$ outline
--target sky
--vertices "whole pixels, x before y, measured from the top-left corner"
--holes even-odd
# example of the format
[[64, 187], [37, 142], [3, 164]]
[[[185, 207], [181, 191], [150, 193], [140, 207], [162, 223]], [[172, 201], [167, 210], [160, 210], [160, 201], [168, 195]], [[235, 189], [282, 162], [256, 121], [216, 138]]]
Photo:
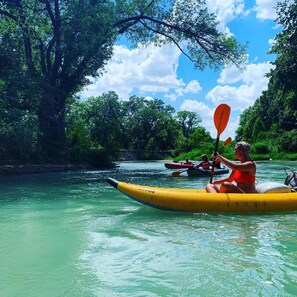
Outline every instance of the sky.
[[150, 46], [146, 47], [129, 48], [124, 44], [118, 43], [114, 48], [114, 53], [113, 57], [106, 66], [104, 74], [92, 80], [92, 84], [87, 86], [80, 95], [83, 100], [91, 96], [99, 96], [110, 91], [115, 91], [122, 100], [128, 100], [130, 96], [135, 95], [142, 97], [161, 99], [167, 105], [173, 106], [177, 112], [183, 110], [197, 112], [202, 120], [201, 125], [207, 129], [213, 138], [218, 137], [213, 121], [214, 110], [220, 103], [227, 103], [231, 108], [231, 114], [227, 127], [220, 137], [222, 141], [230, 136], [234, 139], [241, 112], [253, 104], [263, 91], [267, 89], [268, 79], [265, 75], [273, 68], [271, 63], [276, 57], [268, 53], [276, 34], [281, 30], [275, 21], [276, 15], [275, 7], [278, 0], [206, 0], [209, 11], [217, 15], [219, 22], [219, 31], [232, 33], [241, 44], [247, 43], [248, 63], [246, 69], [241, 72], [234, 66], [229, 66], [216, 72], [208, 68], [202, 71], [195, 69], [193, 63], [186, 57], [173, 45], [168, 45], [161, 47]]

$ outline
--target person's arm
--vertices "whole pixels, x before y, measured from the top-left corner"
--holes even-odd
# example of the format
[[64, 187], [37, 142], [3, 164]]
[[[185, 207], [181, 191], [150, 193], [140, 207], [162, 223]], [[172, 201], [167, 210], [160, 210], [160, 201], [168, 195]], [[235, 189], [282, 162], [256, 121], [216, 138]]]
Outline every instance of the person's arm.
[[226, 178], [221, 179], [213, 181], [213, 184], [221, 184], [225, 182], [230, 182], [230, 184], [233, 180], [234, 182], [233, 174], [234, 176], [234, 171], [232, 171], [230, 175]]
[[199, 168], [197, 167], [201, 167], [203, 162], [201, 161], [200, 163], [195, 166], [195, 167]]
[[241, 163], [235, 162], [230, 160], [225, 157], [224, 157], [218, 153], [217, 153], [216, 157], [216, 161], [219, 161], [228, 167], [233, 170], [248, 171], [249, 171], [254, 167], [254, 163], [251, 161], [247, 161], [243, 163]]

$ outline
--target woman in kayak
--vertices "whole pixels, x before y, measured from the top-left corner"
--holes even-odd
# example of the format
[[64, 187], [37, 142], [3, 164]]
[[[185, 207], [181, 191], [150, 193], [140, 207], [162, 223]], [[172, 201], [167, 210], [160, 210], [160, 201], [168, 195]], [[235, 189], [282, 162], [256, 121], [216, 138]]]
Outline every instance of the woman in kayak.
[[211, 164], [209, 161], [209, 160], [206, 154], [203, 154], [201, 157], [202, 161], [195, 167], [203, 167], [201, 168], [206, 170], [209, 169], [209, 168]]
[[185, 162], [184, 164], [188, 164], [192, 165], [193, 163], [192, 162], [188, 160], [188, 157], [187, 159], [186, 157]]
[[[250, 145], [245, 142], [238, 142], [235, 146], [235, 158], [239, 160], [241, 163], [233, 162], [217, 153], [215, 160], [221, 162], [232, 170], [232, 171], [229, 177], [223, 179], [217, 180], [210, 184], [206, 184], [206, 191], [210, 193], [256, 193], [255, 181], [256, 169], [256, 165], [250, 156]], [[221, 184], [220, 188], [215, 185]], [[232, 183], [233, 181], [236, 185]]]

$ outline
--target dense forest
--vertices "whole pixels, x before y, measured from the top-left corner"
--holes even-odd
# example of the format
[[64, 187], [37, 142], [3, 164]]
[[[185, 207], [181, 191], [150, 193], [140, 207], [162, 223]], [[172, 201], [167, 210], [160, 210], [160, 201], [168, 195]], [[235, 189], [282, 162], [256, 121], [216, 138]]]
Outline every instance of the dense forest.
[[[243, 68], [245, 61], [245, 46], [241, 45], [231, 36], [218, 32], [216, 28], [217, 22], [215, 15], [209, 14], [203, 0], [193, 6], [186, 0], [176, 1], [166, 0], [153, 1], [133, 0], [102, 1], [96, 0], [0, 0], [0, 160], [1, 164], [40, 163], [48, 162], [59, 163], [85, 163], [98, 167], [117, 159], [120, 150], [133, 150], [139, 152], [139, 158], [157, 158], [160, 151], [169, 151], [176, 156], [199, 158], [202, 152], [211, 154], [215, 142], [202, 125], [199, 114], [186, 111], [176, 112], [173, 108], [157, 98], [153, 100], [131, 96], [129, 101], [122, 101], [114, 91], [81, 102], [76, 95], [89, 82], [87, 77], [100, 75], [108, 61], [112, 56], [113, 46], [118, 38], [123, 35], [136, 45], [140, 42], [160, 44], [173, 43], [193, 62], [193, 66], [203, 70], [206, 66], [216, 69], [231, 63]], [[296, 79], [296, 1], [291, 5], [284, 3], [278, 5], [278, 22], [284, 29], [277, 37], [271, 52], [277, 55], [274, 69], [268, 74], [270, 79], [268, 90], [264, 92], [254, 105], [242, 113], [235, 140], [246, 140], [252, 143], [256, 154], [279, 153], [295, 153], [297, 148]], [[181, 45], [185, 40], [187, 45], [186, 50]]]
[[254, 144], [259, 153], [265, 154], [269, 152], [278, 153], [297, 153], [297, 51], [297, 1], [291, 4], [285, 3], [279, 3], [277, 7], [278, 15], [277, 22], [283, 29], [276, 37], [275, 43], [271, 49], [271, 53], [276, 54], [277, 57], [274, 63], [275, 68], [268, 73], [269, 81], [268, 88], [256, 101], [254, 105], [243, 112], [240, 117], [240, 124], [237, 133], [237, 139], [244, 139]]

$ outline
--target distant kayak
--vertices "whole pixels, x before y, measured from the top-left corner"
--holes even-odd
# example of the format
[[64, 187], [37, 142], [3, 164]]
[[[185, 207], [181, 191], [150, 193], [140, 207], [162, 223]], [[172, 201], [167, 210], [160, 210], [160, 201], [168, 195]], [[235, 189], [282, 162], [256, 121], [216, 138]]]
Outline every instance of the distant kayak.
[[184, 169], [191, 168], [196, 165], [192, 163], [191, 162], [189, 163], [183, 163], [169, 162], [165, 162], [164, 165], [167, 169]]
[[[188, 176], [210, 176], [211, 174], [211, 170], [209, 169], [204, 169], [200, 167], [192, 167], [194, 168], [189, 168], [187, 171]], [[229, 173], [229, 169], [227, 168], [221, 168], [219, 169], [215, 169], [213, 175], [220, 175]]]

